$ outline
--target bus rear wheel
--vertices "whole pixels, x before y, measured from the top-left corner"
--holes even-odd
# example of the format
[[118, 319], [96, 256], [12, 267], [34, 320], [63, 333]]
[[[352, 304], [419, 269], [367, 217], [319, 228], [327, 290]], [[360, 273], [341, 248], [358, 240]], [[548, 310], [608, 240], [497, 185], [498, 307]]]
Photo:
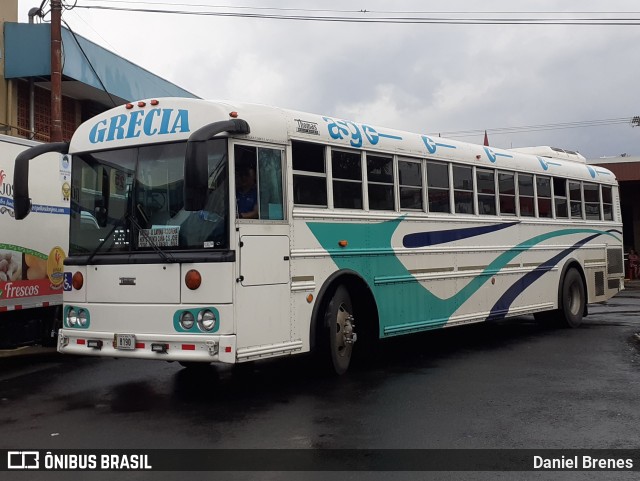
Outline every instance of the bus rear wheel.
[[570, 268], [567, 272], [563, 281], [561, 297], [562, 303], [560, 310], [563, 322], [566, 326], [574, 328], [579, 326], [582, 322], [586, 301], [585, 288], [581, 276], [575, 268]]
[[354, 344], [357, 339], [355, 328], [353, 313], [353, 306], [349, 292], [345, 286], [339, 285], [335, 291], [325, 310], [324, 325], [324, 351], [323, 356], [328, 361], [329, 367], [338, 375], [342, 375], [348, 370], [352, 357]]

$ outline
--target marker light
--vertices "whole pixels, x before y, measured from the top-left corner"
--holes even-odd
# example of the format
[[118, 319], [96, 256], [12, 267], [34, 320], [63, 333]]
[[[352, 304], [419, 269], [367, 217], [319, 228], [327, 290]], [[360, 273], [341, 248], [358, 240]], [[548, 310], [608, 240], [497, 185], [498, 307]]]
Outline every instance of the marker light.
[[229, 116], [232, 118], [236, 118], [238, 117], [238, 113], [239, 112], [233, 111], [229, 113]]
[[150, 104], [153, 106], [155, 106], [159, 104], [159, 101], [155, 99], [154, 99], [150, 101]]
[[202, 280], [201, 275], [197, 270], [191, 269], [186, 273], [185, 278], [185, 285], [191, 290], [195, 290], [199, 288], [201, 284]]
[[130, 103], [126, 103], [128, 104], [125, 104], [125, 108], [127, 109], [131, 109], [135, 106], [134, 105]]
[[339, 246], [342, 247], [346, 247], [348, 245], [348, 241], [344, 240], [340, 240], [338, 243]]
[[78, 271], [73, 274], [72, 281], [72, 285], [75, 290], [79, 290], [82, 289], [84, 280], [83, 278], [83, 274]]
[[198, 315], [198, 324], [199, 328], [203, 331], [211, 331], [215, 326], [216, 322], [216, 318], [213, 312], [209, 309], [201, 311]]
[[146, 106], [146, 103], [142, 101], [140, 101], [136, 104], [139, 105], [137, 106], [141, 108]]

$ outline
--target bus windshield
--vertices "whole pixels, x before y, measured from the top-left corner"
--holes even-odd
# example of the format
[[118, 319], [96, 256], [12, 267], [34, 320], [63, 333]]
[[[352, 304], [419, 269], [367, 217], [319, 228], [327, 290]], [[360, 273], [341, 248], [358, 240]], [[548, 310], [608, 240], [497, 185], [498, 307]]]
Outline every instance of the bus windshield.
[[229, 212], [227, 139], [215, 139], [208, 142], [208, 195], [205, 209], [198, 211], [185, 211], [183, 197], [186, 142], [152, 145], [132, 148], [77, 154], [73, 159], [70, 240], [70, 255], [89, 255], [159, 250], [229, 249]]

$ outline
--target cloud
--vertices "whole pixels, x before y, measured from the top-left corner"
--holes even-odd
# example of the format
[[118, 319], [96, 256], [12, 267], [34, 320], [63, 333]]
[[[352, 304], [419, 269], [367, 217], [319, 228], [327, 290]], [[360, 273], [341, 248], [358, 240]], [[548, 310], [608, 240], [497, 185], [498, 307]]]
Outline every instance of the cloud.
[[[423, 132], [440, 132], [497, 128], [628, 117], [640, 114], [640, 89], [636, 88], [640, 60], [637, 48], [640, 32], [637, 27], [413, 25], [362, 24], [289, 21], [109, 12], [76, 9], [63, 15], [76, 31], [98, 43], [113, 45], [119, 54], [202, 97], [255, 102], [340, 117], [387, 127]], [[580, 150], [589, 158], [621, 153], [640, 154], [637, 130], [626, 125], [594, 128], [569, 129], [511, 134], [489, 134], [492, 145], [503, 147], [552, 144]], [[459, 0], [442, 7], [410, 0], [397, 3], [369, 0], [367, 10], [474, 11], [560, 11], [608, 10], [614, 12], [636, 10], [632, 0], [612, 0], [597, 7], [577, 0], [522, 2], [491, 0], [481, 3]], [[317, 4], [280, 0], [272, 3], [279, 8], [320, 8]], [[322, 9], [355, 10], [362, 7], [335, 1], [322, 2]], [[20, 0], [21, 20], [26, 21], [27, 2]], [[482, 135], [460, 139], [482, 143]], [[265, 5], [249, 0], [244, 5], [252, 6]], [[542, 13], [527, 15], [541, 17]]]

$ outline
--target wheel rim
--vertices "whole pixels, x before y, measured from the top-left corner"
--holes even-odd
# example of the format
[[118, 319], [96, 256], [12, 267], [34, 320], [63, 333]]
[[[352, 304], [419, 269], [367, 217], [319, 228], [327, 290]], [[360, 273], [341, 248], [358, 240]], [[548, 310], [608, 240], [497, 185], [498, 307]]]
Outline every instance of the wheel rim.
[[354, 332], [353, 318], [346, 305], [343, 303], [339, 306], [336, 318], [335, 336], [336, 346], [336, 354], [342, 358], [349, 358], [352, 353]]
[[573, 282], [569, 287], [567, 295], [567, 305], [571, 314], [575, 316], [579, 314], [581, 307], [581, 295], [580, 288], [577, 282]]

